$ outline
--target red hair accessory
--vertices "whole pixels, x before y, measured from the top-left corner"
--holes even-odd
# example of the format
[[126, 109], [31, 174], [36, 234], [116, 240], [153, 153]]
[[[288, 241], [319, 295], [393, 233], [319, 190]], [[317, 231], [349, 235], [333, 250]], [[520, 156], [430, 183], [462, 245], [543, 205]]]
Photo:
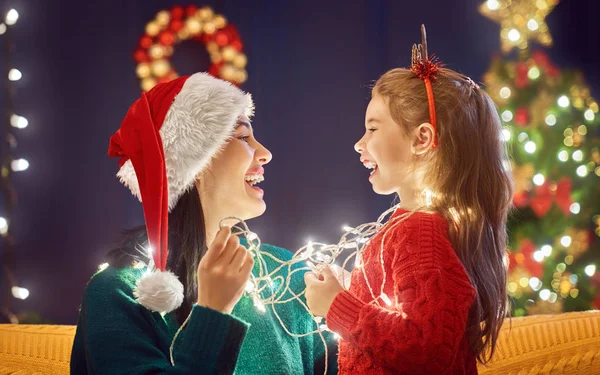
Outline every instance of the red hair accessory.
[[435, 80], [437, 74], [440, 70], [441, 65], [436, 58], [429, 58], [428, 56], [425, 25], [421, 25], [422, 43], [418, 45], [414, 44], [412, 48], [412, 62], [410, 70], [419, 78], [424, 80], [427, 94], [429, 111], [430, 122], [434, 129], [434, 133], [433, 148], [436, 148], [438, 144], [436, 113], [433, 91], [431, 82]]

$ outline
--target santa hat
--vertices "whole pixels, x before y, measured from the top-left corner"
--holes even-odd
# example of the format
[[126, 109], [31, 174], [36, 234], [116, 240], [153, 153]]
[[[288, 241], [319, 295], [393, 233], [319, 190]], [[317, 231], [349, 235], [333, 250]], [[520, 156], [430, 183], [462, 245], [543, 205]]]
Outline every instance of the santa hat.
[[166, 269], [168, 250], [168, 214], [185, 191], [192, 187], [198, 174], [208, 165], [212, 157], [220, 151], [232, 133], [239, 116], [244, 115], [250, 117], [253, 113], [253, 102], [251, 97], [229, 83], [215, 78], [205, 73], [197, 73], [190, 76], [178, 78], [169, 82], [159, 84], [139, 98], [129, 109], [118, 130], [110, 139], [108, 154], [112, 157], [120, 157], [118, 177], [142, 203], [143, 207], [149, 244], [155, 269], [138, 280], [134, 293], [138, 302], [153, 311], [168, 312], [180, 306], [183, 300], [183, 286], [176, 276]]

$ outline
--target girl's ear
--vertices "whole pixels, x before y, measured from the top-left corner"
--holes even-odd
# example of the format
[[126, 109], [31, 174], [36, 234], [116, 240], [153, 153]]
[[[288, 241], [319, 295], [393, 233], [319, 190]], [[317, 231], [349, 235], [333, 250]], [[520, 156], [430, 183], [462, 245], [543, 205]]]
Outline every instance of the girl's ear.
[[433, 146], [433, 142], [435, 134], [435, 130], [430, 123], [425, 122], [420, 125], [414, 130], [413, 137], [412, 152], [417, 155], [421, 155], [427, 152]]

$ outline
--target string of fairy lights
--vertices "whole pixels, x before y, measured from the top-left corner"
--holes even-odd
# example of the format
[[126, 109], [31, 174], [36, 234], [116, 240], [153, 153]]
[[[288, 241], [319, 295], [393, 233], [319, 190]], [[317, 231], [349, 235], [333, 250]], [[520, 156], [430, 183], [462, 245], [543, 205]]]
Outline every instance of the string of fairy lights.
[[14, 47], [11, 35], [20, 15], [16, 9], [10, 9], [5, 15], [3, 22], [0, 22], [0, 37], [3, 43], [3, 63], [6, 68], [5, 102], [6, 107], [1, 164], [1, 184], [4, 201], [0, 218], [0, 234], [3, 246], [0, 261], [10, 289], [6, 299], [3, 304], [2, 309], [3, 314], [13, 323], [18, 323], [18, 318], [12, 311], [12, 298], [25, 300], [29, 295], [28, 289], [18, 286], [18, 282], [13, 269], [14, 250], [16, 241], [12, 233], [11, 223], [16, 202], [16, 193], [12, 179], [13, 174], [27, 170], [30, 163], [25, 159], [15, 157], [17, 146], [17, 140], [14, 133], [29, 126], [28, 119], [16, 113], [13, 99], [16, 88], [15, 83], [22, 79], [23, 75], [20, 70], [15, 67], [12, 60]]

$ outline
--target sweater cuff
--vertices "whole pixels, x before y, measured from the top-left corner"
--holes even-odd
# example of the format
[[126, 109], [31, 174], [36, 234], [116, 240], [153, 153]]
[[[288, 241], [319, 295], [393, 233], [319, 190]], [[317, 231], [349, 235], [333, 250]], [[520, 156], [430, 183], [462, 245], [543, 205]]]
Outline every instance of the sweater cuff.
[[326, 322], [329, 329], [334, 332], [339, 334], [344, 339], [349, 339], [353, 327], [356, 327], [361, 309], [367, 304], [348, 291], [341, 291], [335, 298], [330, 308], [326, 318]]
[[232, 373], [236, 364], [240, 349], [248, 329], [249, 325], [234, 316], [194, 304], [187, 324], [183, 331], [174, 351], [175, 364], [196, 369], [199, 362], [204, 364], [208, 362], [212, 364], [214, 368], [227, 373]]

